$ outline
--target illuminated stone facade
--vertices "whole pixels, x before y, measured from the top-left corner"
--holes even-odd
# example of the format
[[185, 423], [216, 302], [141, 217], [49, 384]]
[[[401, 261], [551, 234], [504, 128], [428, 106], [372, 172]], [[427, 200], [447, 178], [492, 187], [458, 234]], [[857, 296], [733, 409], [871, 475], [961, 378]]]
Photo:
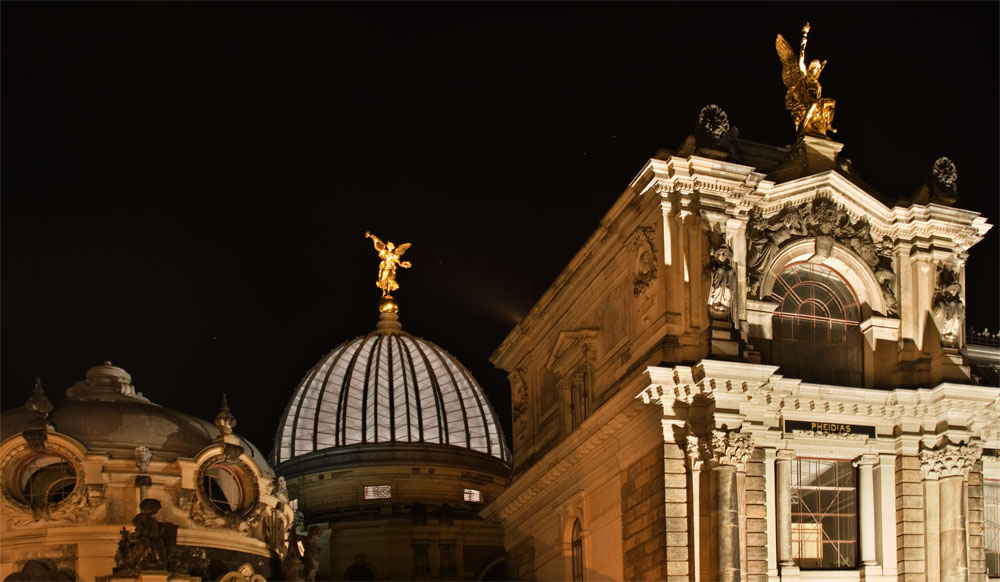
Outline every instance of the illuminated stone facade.
[[86, 378], [66, 390], [67, 397], [53, 407], [38, 386], [25, 407], [3, 413], [0, 464], [3, 473], [0, 578], [7, 580], [168, 580], [224, 579], [232, 581], [282, 579], [278, 563], [285, 553], [285, 538], [293, 516], [283, 481], [277, 478], [257, 449], [231, 432], [236, 421], [224, 404], [214, 424], [156, 405], [136, 392], [126, 371], [107, 363], [87, 371]]
[[493, 362], [510, 374], [514, 417], [514, 474], [511, 485], [483, 514], [504, 524], [511, 577], [526, 580], [774, 581], [779, 580], [984, 580], [998, 535], [990, 521], [990, 494], [1000, 483], [995, 449], [1000, 445], [1000, 388], [980, 384], [973, 364], [1000, 360], [997, 349], [979, 349], [971, 361], [964, 337], [964, 267], [970, 249], [990, 227], [979, 214], [954, 207], [955, 179], [937, 170], [908, 206], [891, 205], [854, 175], [837, 142], [808, 135], [785, 149], [740, 140], [703, 127], [676, 151], [661, 151], [644, 166], [554, 284], [495, 352]]

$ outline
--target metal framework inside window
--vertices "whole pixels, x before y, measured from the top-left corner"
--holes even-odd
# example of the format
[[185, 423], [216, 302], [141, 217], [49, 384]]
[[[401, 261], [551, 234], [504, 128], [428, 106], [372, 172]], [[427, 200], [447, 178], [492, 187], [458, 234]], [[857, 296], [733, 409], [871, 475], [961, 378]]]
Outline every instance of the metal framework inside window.
[[984, 543], [986, 559], [987, 575], [992, 578], [1000, 576], [1000, 480], [984, 480], [983, 494], [984, 498]]
[[463, 492], [464, 501], [468, 502], [477, 503], [482, 503], [482, 498], [480, 490], [466, 488]]
[[391, 485], [369, 485], [364, 487], [364, 497], [366, 500], [375, 499], [390, 499], [392, 495], [391, 489]]
[[572, 558], [572, 582], [583, 582], [583, 552], [581, 532], [581, 526], [579, 520], [575, 520], [573, 527], [571, 536]]
[[855, 472], [851, 461], [824, 459], [796, 458], [792, 465], [791, 511], [792, 523], [791, 527], [793, 558], [799, 567], [805, 569], [852, 569], [857, 567], [857, 545], [858, 537], [857, 496]]
[[775, 364], [782, 366], [784, 374], [811, 382], [850, 386], [863, 386], [862, 365], [863, 359], [860, 326], [860, 310], [857, 299], [849, 286], [834, 270], [822, 265], [799, 263], [788, 266], [778, 277], [773, 286], [772, 297], [779, 305], [774, 314], [772, 328], [773, 332], [772, 355]]

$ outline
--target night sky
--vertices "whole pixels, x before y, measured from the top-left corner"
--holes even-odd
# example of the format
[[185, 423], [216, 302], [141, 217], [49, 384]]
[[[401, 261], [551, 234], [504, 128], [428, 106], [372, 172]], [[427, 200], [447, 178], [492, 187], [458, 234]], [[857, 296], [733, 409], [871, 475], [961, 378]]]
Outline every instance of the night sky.
[[[957, 164], [962, 204], [998, 224], [998, 4], [756, 4], [305, 4], [35, 3], [3, 2], [2, 9], [2, 338], [2, 408], [22, 406], [37, 373], [54, 401], [89, 368], [107, 359], [129, 370], [136, 388], [155, 402], [212, 420], [225, 391], [242, 434], [268, 452], [281, 412], [302, 376], [326, 351], [375, 327], [380, 291], [374, 285], [379, 263], [365, 230], [397, 243], [412, 242], [397, 293], [403, 330], [431, 340], [458, 357], [486, 389], [509, 434], [510, 406], [506, 375], [489, 364], [488, 357], [562, 270], [644, 163], [661, 147], [677, 147], [691, 131], [701, 106], [718, 103], [746, 139], [785, 146], [794, 139], [773, 39], [780, 32], [796, 47], [804, 20], [812, 23], [807, 57], [829, 60], [821, 78], [825, 96], [837, 98], [836, 137], [863, 179], [891, 199], [907, 197], [920, 187], [936, 157], [947, 155]], [[999, 237], [994, 227], [969, 259], [967, 301], [971, 324], [998, 329]]]

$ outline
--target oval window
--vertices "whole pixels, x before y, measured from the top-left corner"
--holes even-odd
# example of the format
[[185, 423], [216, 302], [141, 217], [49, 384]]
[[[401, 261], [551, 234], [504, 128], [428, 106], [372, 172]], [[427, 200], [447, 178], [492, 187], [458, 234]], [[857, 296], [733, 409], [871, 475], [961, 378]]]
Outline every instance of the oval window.
[[207, 466], [203, 472], [202, 491], [207, 501], [221, 513], [233, 513], [242, 511], [251, 505], [253, 501], [253, 491], [247, 474], [239, 464], [226, 462], [216, 462]]
[[31, 506], [37, 506], [60, 502], [72, 494], [76, 487], [76, 472], [72, 464], [63, 457], [47, 454], [32, 457], [21, 466], [17, 474], [17, 491], [21, 500]]

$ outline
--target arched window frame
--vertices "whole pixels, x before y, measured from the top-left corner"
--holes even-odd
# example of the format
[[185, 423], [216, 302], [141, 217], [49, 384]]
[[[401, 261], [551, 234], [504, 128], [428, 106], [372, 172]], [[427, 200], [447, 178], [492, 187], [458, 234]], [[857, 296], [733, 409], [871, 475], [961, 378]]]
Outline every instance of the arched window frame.
[[572, 527], [570, 539], [571, 551], [571, 570], [572, 576], [571, 580], [574, 582], [583, 582], [584, 562], [583, 548], [582, 529], [579, 519], [575, 519]]
[[782, 365], [786, 374], [817, 383], [850, 386], [863, 386], [865, 382], [864, 348], [861, 327], [861, 307], [856, 293], [848, 281], [835, 269], [823, 264], [793, 263], [777, 273], [773, 285], [771, 299], [778, 303], [773, 316], [771, 358], [774, 364]]

